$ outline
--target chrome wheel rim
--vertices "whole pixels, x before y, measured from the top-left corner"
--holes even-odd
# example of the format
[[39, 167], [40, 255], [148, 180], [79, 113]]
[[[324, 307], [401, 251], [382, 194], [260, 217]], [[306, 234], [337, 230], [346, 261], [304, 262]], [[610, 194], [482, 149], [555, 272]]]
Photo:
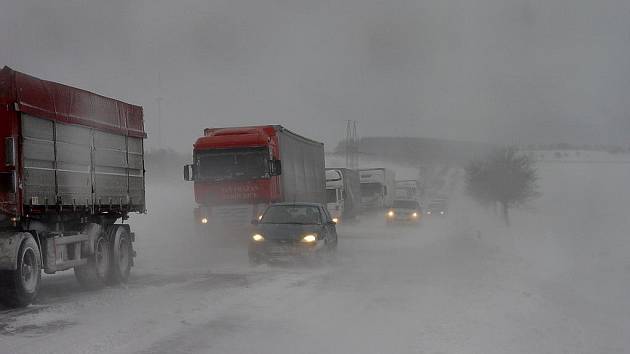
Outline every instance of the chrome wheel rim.
[[38, 281], [38, 277], [39, 267], [36, 257], [34, 249], [30, 247], [24, 250], [24, 252], [22, 255], [22, 259], [20, 272], [20, 276], [23, 287], [27, 292], [34, 292], [36, 289]]

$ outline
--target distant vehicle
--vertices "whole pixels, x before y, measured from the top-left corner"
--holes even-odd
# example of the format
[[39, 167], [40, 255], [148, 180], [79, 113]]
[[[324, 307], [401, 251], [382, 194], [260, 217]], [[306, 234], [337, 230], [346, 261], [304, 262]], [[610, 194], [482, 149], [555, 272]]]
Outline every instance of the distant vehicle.
[[269, 206], [259, 219], [253, 219], [254, 230], [251, 236], [249, 246], [249, 263], [254, 265], [266, 262], [282, 261], [296, 259], [321, 260], [322, 256], [337, 249], [337, 235], [335, 223], [324, 205], [316, 203], [280, 203]]
[[383, 209], [391, 206], [395, 196], [395, 172], [385, 168], [371, 168], [369, 169], [360, 169], [359, 172], [360, 176], [361, 198], [361, 205], [363, 210], [376, 209]]
[[426, 208], [426, 214], [428, 215], [445, 216], [447, 213], [447, 203], [446, 199], [432, 199], [428, 204]]
[[135, 252], [133, 248], [135, 237], [128, 224], [122, 224], [132, 213], [145, 213], [144, 132], [142, 107], [136, 106], [80, 89], [36, 78], [5, 67], [0, 72], [0, 134], [3, 162], [0, 166], [0, 303], [13, 307], [26, 306], [34, 300], [39, 290], [42, 270], [48, 274], [73, 268], [78, 282], [86, 288], [97, 288], [127, 281], [134, 262]]
[[419, 200], [421, 195], [421, 186], [419, 180], [396, 180], [395, 183], [395, 198], [398, 199]]
[[360, 188], [359, 175], [357, 171], [344, 168], [326, 168], [326, 191], [327, 207], [334, 221], [338, 223], [344, 220], [354, 219], [360, 210]]
[[402, 223], [410, 223], [415, 224], [419, 223], [422, 217], [422, 211], [419, 202], [414, 200], [398, 199], [394, 201], [392, 207], [387, 211], [386, 218], [387, 224]]
[[248, 225], [250, 220], [258, 216], [269, 204], [287, 201], [325, 203], [325, 184], [324, 147], [322, 143], [308, 139], [278, 125], [204, 129], [204, 137], [198, 138], [193, 148], [193, 164], [185, 166], [183, 179], [194, 181], [194, 195], [198, 206], [195, 210], [196, 223], [209, 225], [207, 231], [221, 224], [226, 225]]

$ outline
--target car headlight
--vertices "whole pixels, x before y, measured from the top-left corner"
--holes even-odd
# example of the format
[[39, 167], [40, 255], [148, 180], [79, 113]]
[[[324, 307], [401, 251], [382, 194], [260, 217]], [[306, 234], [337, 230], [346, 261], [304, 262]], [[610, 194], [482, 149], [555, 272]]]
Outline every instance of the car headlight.
[[335, 217], [336, 218], [332, 218], [332, 220], [336, 225], [338, 223], [339, 219]]
[[254, 234], [252, 237], [253, 240], [257, 242], [259, 242], [264, 241], [264, 237], [260, 234]]
[[392, 212], [391, 209], [387, 214], [388, 217], [394, 217], [395, 214], [393, 210]]
[[413, 218], [417, 218], [418, 217], [418, 213], [417, 212], [413, 212], [412, 215]]
[[208, 219], [205, 217], [204, 216], [201, 220], [202, 225], [203, 224], [207, 224], [208, 223]]
[[443, 211], [441, 211], [440, 214], [443, 215], [446, 213]]
[[312, 234], [307, 234], [309, 235], [305, 235], [302, 239], [302, 241], [308, 243], [312, 243], [316, 241], [317, 239], [316, 235]]
[[427, 211], [427, 214], [430, 215], [431, 215], [431, 211]]

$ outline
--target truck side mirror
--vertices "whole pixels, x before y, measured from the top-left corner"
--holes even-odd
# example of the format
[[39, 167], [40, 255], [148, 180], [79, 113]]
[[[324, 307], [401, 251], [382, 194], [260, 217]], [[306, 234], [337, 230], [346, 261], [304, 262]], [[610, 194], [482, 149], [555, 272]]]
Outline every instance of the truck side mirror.
[[184, 166], [184, 170], [183, 172], [185, 181], [192, 181], [194, 178], [193, 167], [194, 166], [189, 164]]
[[5, 166], [15, 166], [16, 155], [15, 152], [15, 139], [12, 137], [6, 137], [5, 140]]
[[269, 160], [269, 174], [272, 176], [276, 176], [281, 175], [282, 171], [281, 160]]

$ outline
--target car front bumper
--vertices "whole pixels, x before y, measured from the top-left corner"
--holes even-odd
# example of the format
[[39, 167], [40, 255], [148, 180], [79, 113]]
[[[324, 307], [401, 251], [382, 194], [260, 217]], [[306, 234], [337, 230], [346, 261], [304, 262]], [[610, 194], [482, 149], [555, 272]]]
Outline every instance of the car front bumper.
[[319, 240], [311, 244], [307, 244], [302, 242], [297, 242], [287, 241], [287, 242], [272, 240], [267, 240], [259, 242], [250, 241], [249, 248], [249, 253], [250, 257], [256, 257], [268, 260], [278, 260], [278, 261], [296, 258], [306, 258], [311, 257], [321, 250], [323, 248], [324, 244], [323, 240]]

